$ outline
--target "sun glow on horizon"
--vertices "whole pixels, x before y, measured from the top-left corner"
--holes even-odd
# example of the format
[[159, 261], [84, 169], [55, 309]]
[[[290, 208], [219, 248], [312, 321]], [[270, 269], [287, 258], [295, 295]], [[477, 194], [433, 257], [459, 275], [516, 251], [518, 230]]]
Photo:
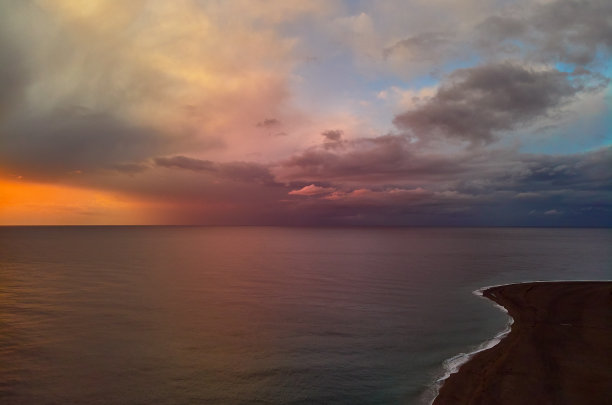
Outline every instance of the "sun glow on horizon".
[[19, 178], [9, 179], [0, 177], [0, 225], [78, 225], [145, 224], [152, 220], [147, 208], [148, 203], [141, 202], [118, 194], [102, 191], [54, 184], [32, 183]]

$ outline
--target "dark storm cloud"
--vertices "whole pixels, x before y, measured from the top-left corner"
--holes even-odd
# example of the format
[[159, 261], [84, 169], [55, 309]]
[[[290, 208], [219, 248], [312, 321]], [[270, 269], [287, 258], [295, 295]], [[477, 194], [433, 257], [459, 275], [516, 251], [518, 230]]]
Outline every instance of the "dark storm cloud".
[[281, 162], [280, 166], [282, 175], [291, 180], [316, 181], [329, 181], [370, 182], [389, 182], [406, 179], [410, 179], [414, 176], [434, 177], [453, 172], [456, 168], [456, 162], [459, 156], [448, 159], [433, 154], [420, 152], [410, 142], [407, 138], [399, 135], [386, 135], [381, 137], [360, 139], [346, 143], [343, 149], [331, 150], [324, 144], [323, 149], [313, 148], [297, 154]]
[[[175, 89], [188, 87], [179, 75], [171, 74], [147, 62], [148, 57], [156, 53], [152, 45], [150, 55], [145, 48], [130, 42], [135, 33], [122, 29], [130, 18], [138, 19], [138, 13], [150, 9], [139, 4], [102, 4], [82, 14], [76, 12], [80, 6], [68, 9], [51, 4], [39, 4], [35, 2], [9, 1], [0, 3], [0, 171], [22, 175], [29, 180], [58, 180], [67, 173], [76, 172], [86, 175], [98, 170], [108, 170], [125, 174], [142, 172], [140, 164], [154, 156], [183, 152], [189, 150], [222, 147], [221, 137], [205, 139], [199, 117], [185, 116], [181, 113], [183, 100], [174, 100]], [[97, 19], [96, 12], [103, 13], [112, 9], [120, 13]], [[150, 38], [153, 45], [159, 38]]]
[[16, 45], [10, 42], [3, 34], [0, 27], [0, 109], [0, 124], [7, 113], [18, 104], [24, 90], [24, 86], [27, 81], [27, 67], [22, 58], [22, 56]]
[[534, 6], [532, 10], [525, 15], [497, 15], [487, 18], [479, 27], [479, 42], [485, 49], [499, 51], [510, 50], [520, 52], [521, 48], [517, 46], [517, 40], [531, 59], [542, 61], [555, 60], [582, 65], [592, 62], [597, 56], [598, 50], [609, 54], [612, 50], [612, 2], [605, 0], [561, 0], [551, 3]]
[[[296, 202], [299, 209], [319, 216], [320, 223], [404, 224], [451, 224], [510, 225], [514, 224], [565, 225], [587, 224], [592, 227], [610, 223], [609, 216], [612, 210], [612, 147], [605, 148], [587, 153], [564, 155], [540, 155], [520, 153], [512, 149], [498, 149], [478, 148], [450, 154], [438, 154], [428, 153], [402, 136], [387, 135], [382, 137], [347, 142], [344, 148], [330, 151], [323, 146], [299, 153], [280, 163], [277, 174], [280, 178], [294, 181], [294, 191], [310, 184], [323, 184], [330, 190], [338, 190], [331, 194], [317, 195]], [[559, 213], [553, 217], [544, 213], [552, 210]], [[294, 192], [291, 197], [298, 198], [299, 192]]]
[[171, 157], [158, 157], [153, 160], [158, 167], [180, 169], [198, 172], [206, 172], [218, 177], [234, 181], [267, 185], [277, 185], [272, 174], [267, 166], [258, 163], [250, 162], [227, 162], [223, 163], [180, 156], [175, 156]]
[[0, 125], [0, 161], [3, 167], [34, 177], [51, 177], [73, 171], [88, 171], [103, 168], [112, 168], [127, 162], [141, 161], [161, 151], [177, 147], [183, 140], [178, 137], [167, 137], [150, 128], [136, 126], [128, 124], [110, 115], [104, 114], [92, 114], [72, 109], [45, 115], [25, 116]]
[[492, 201], [501, 206], [511, 204], [525, 212], [535, 209], [543, 209], [552, 205], [562, 208], [566, 212], [576, 212], [587, 209], [601, 208], [612, 209], [612, 175], [609, 170], [612, 160], [612, 148], [607, 147], [593, 152], [569, 155], [537, 155], [508, 152], [488, 157], [492, 159], [487, 165], [475, 164], [476, 158], [464, 162], [464, 170], [456, 176], [450, 186], [461, 193], [473, 195], [479, 199]]
[[607, 81], [600, 76], [590, 75], [586, 79], [573, 76], [567, 73], [556, 70], [535, 70], [509, 63], [502, 63], [457, 70], [444, 82], [433, 97], [415, 109], [406, 112], [395, 117], [394, 122], [399, 128], [412, 130], [416, 135], [425, 137], [441, 135], [466, 140], [474, 144], [481, 144], [493, 141], [497, 133], [516, 129], [555, 112], [580, 92], [598, 88]]
[[523, 189], [536, 191], [551, 190], [565, 190], [569, 192], [591, 191], [612, 194], [612, 150], [612, 146], [588, 153], [569, 155], [523, 155], [521, 160], [526, 169], [519, 178], [520, 183]]
[[522, 168], [511, 178], [500, 177], [492, 180], [499, 181], [497, 187], [506, 187], [514, 193], [513, 201], [501, 201], [499, 207], [510, 206], [515, 210], [529, 214], [529, 218], [524, 218], [523, 221], [530, 222], [534, 225], [555, 224], [590, 226], [612, 226], [612, 174], [609, 169], [612, 165], [612, 148], [608, 147], [593, 152], [561, 156], [549, 155], [523, 155], [517, 158], [516, 165]]
[[169, 201], [183, 208], [173, 210], [170, 217], [180, 223], [331, 225], [585, 225], [593, 226], [611, 225], [612, 211], [612, 148], [608, 147], [588, 153], [565, 155], [541, 155], [520, 153], [515, 150], [479, 148], [452, 154], [434, 154], [421, 151], [402, 136], [387, 135], [383, 137], [348, 141], [344, 148], [328, 151], [323, 146], [299, 153], [291, 158], [272, 166], [251, 162], [215, 162], [180, 156], [156, 158], [152, 168], [137, 177], [123, 176], [120, 184], [116, 178], [112, 179], [112, 189], [122, 189], [148, 198]]

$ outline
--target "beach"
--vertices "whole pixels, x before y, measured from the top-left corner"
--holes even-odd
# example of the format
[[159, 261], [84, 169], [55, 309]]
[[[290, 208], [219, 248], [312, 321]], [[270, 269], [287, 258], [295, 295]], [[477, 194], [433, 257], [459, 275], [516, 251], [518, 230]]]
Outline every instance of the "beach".
[[478, 353], [446, 380], [433, 404], [437, 405], [450, 404], [514, 404], [609, 404], [612, 399], [612, 282], [573, 281], [569, 282], [536, 282], [492, 287], [485, 290], [483, 296], [492, 300], [505, 308], [514, 320], [509, 334], [496, 346]]

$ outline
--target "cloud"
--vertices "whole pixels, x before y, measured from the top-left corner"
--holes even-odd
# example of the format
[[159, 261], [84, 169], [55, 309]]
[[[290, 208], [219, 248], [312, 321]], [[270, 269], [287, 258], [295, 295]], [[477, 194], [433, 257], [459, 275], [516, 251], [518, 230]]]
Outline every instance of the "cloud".
[[45, 115], [27, 116], [0, 124], [2, 135], [0, 142], [0, 159], [2, 167], [40, 178], [58, 176], [76, 170], [85, 172], [105, 168], [110, 168], [127, 162], [140, 161], [147, 158], [151, 155], [166, 150], [179, 149], [190, 143], [188, 139], [169, 138], [155, 129], [123, 122], [113, 115], [85, 113], [67, 110]]
[[435, 95], [425, 102], [413, 109], [396, 116], [393, 122], [400, 128], [409, 130], [421, 137], [444, 136], [468, 141], [473, 144], [484, 144], [492, 142], [499, 133], [517, 129], [556, 112], [574, 98], [579, 93], [599, 88], [608, 81], [599, 76], [590, 76], [588, 80], [575, 80], [573, 75], [553, 69], [537, 70], [510, 63], [499, 63], [457, 70], [442, 84]]
[[171, 157], [158, 157], [153, 160], [158, 167], [187, 170], [195, 172], [201, 172], [208, 173], [223, 179], [241, 182], [247, 182], [265, 185], [278, 185], [275, 180], [268, 167], [262, 164], [251, 162], [215, 162], [181, 156], [175, 156]]
[[392, 45], [383, 49], [383, 58], [388, 58], [392, 55], [400, 53], [406, 54], [405, 58], [419, 62], [426, 61], [438, 60], [440, 56], [447, 52], [452, 42], [450, 34], [442, 32], [424, 32], [398, 41]]
[[612, 174], [606, 168], [612, 161], [612, 147], [604, 147], [598, 150], [586, 153], [567, 155], [531, 155], [527, 154], [519, 157], [523, 169], [517, 174], [517, 179], [526, 186], [530, 187], [529, 191], [548, 190], [554, 189], [569, 190], [576, 192], [586, 191], [601, 192], [605, 194], [612, 194]]
[[[328, 193], [313, 193], [300, 209], [318, 214], [323, 224], [346, 220], [352, 223], [393, 223], [394, 219], [399, 223], [444, 224], [451, 215], [455, 224], [494, 224], [531, 223], [545, 224], [543, 217], [531, 218], [528, 212], [545, 212], [552, 205], [564, 213], [564, 224], [569, 225], [585, 221], [593, 225], [600, 223], [603, 214], [612, 212], [612, 177], [608, 168], [612, 159], [612, 147], [605, 147], [591, 152], [562, 155], [554, 155], [521, 153], [511, 148], [474, 148], [437, 153], [401, 135], [388, 135], [380, 137], [350, 140], [340, 149], [327, 149], [324, 145], [303, 151], [281, 162], [273, 169], [278, 181], [297, 182], [309, 185], [304, 192], [318, 184], [326, 184]], [[487, 222], [487, 216], [494, 216], [493, 222]], [[418, 214], [428, 219], [417, 219]]]
[[199, 172], [211, 172], [216, 171], [216, 166], [214, 162], [207, 160], [203, 160], [185, 157], [186, 156], [175, 156], [171, 157], [158, 157], [153, 160], [157, 166], [168, 168], [173, 168], [189, 170]]
[[[274, 25], [283, 22], [278, 17], [266, 16], [264, 10], [272, 12], [274, 7], [263, 6], [257, 9], [244, 2], [236, 15], [234, 5], [203, 3], [191, 1], [169, 2], [155, 0], [127, 2], [101, 1], [86, 5], [79, 2], [51, 0], [42, 2], [5, 2], [0, 5], [0, 80], [0, 155], [2, 168], [44, 177], [68, 171], [80, 170], [84, 172], [147, 160], [156, 156], [196, 151], [200, 153], [214, 148], [226, 160], [238, 159], [260, 148], [265, 148], [260, 137], [253, 137], [253, 123], [265, 114], [292, 110], [281, 106], [289, 96], [288, 82], [293, 60], [293, 39], [276, 34]], [[317, 6], [282, 6], [286, 18], [315, 13]], [[268, 126], [285, 119], [282, 115], [264, 121]], [[231, 30], [227, 28], [228, 15], [234, 22]]]
[[293, 195], [306, 196], [311, 196], [324, 194], [328, 194], [333, 192], [337, 189], [329, 187], [324, 187], [316, 186], [315, 184], [311, 184], [300, 189], [291, 191], [287, 194]]
[[[612, 26], [609, 21], [612, 8], [608, 0], [551, 0], [539, 1], [519, 0], [510, 2], [472, 1], [453, 2], [437, 0], [433, 2], [413, 1], [387, 1], [384, 6], [379, 4], [361, 6], [363, 12], [348, 19], [352, 24], [362, 28], [345, 29], [345, 35], [341, 39], [353, 50], [355, 59], [374, 72], [391, 72], [405, 78], [445, 74], [458, 65], [472, 64], [477, 60], [504, 60], [510, 58], [517, 58], [537, 63], [551, 63], [560, 62], [593, 66], [601, 62], [605, 64], [612, 49]], [[367, 16], [368, 24], [357, 24]], [[409, 7], [410, 13], [402, 12]]]
[[141, 173], [150, 168], [149, 165], [140, 163], [122, 163], [120, 164], [116, 164], [110, 167], [120, 173], [133, 174]]
[[[526, 13], [511, 13], [489, 16], [478, 27], [479, 35], [478, 42], [488, 51], [517, 53], [524, 51], [531, 60], [544, 61], [559, 61], [581, 65], [589, 64], [597, 58], [599, 51], [609, 55], [612, 50], [612, 24], [609, 19], [612, 14], [612, 3], [605, 0], [560, 0], [531, 6]], [[521, 43], [522, 47], [517, 46], [517, 42]]]
[[[24, 183], [42, 181], [64, 187], [92, 190], [151, 203], [165, 222], [235, 224], [379, 224], [400, 225], [609, 224], [612, 213], [611, 149], [607, 146], [605, 88], [610, 50], [610, 3], [602, 0], [493, 2], [440, 0], [407, 2], [392, 0], [380, 3], [286, 2], [116, 1], [79, 2], [47, 0], [40, 2], [3, 2], [0, 10], [0, 175]], [[545, 132], [531, 129], [553, 123], [558, 127]], [[549, 154], [526, 153], [536, 144]], [[563, 215], [544, 215], [553, 208]]]
[[323, 144], [324, 149], [328, 150], [333, 149], [343, 148], [347, 142], [343, 138], [344, 131], [340, 130], [336, 129], [337, 130], [327, 130], [322, 132], [321, 135], [325, 140]]
[[272, 127], [280, 125], [280, 121], [278, 119], [274, 118], [267, 118], [262, 121], [259, 122], [255, 125], [258, 127], [266, 127], [264, 128]]
[[541, 193], [533, 192], [520, 192], [515, 195], [514, 198], [523, 199], [533, 199], [542, 198], [542, 194]]
[[414, 206], [425, 203], [430, 203], [434, 201], [436, 197], [440, 197], [444, 198], [458, 195], [458, 193], [453, 191], [447, 191], [439, 193], [432, 192], [420, 187], [413, 189], [398, 188], [382, 189], [357, 188], [348, 192], [342, 191], [337, 191], [328, 196], [323, 197], [326, 199], [353, 205], [384, 206], [392, 206], [400, 204], [404, 205], [409, 204]]
[[274, 169], [279, 179], [289, 181], [334, 181], [365, 184], [398, 181], [411, 181], [416, 177], [429, 179], [450, 174], [457, 170], [456, 164], [463, 158], [463, 152], [449, 158], [432, 152], [421, 151], [406, 137], [399, 135], [385, 135], [380, 137], [368, 138], [362, 138], [345, 142], [343, 148], [328, 148], [325, 143], [322, 148], [312, 148], [298, 153], [280, 162], [278, 166]]
[[344, 132], [341, 130], [326, 130], [321, 133], [321, 135], [329, 141], [336, 142], [340, 141]]
[[231, 162], [227, 163], [219, 163], [219, 172], [221, 176], [234, 181], [248, 182], [268, 186], [280, 186], [275, 180], [274, 175], [270, 172], [269, 168], [265, 165], [253, 162]]
[[[0, 58], [3, 62], [0, 65], [0, 87], [2, 90], [0, 93], [0, 123], [7, 114], [21, 101], [24, 91], [24, 85], [27, 81], [27, 67], [23, 61], [21, 53], [14, 44], [8, 41], [1, 27], [0, 28]], [[0, 12], [3, 10], [0, 5]]]

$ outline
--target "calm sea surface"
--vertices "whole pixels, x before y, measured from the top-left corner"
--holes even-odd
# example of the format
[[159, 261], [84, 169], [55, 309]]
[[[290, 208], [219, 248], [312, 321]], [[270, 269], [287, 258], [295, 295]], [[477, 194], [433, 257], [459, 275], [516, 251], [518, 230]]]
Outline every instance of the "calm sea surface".
[[488, 285], [532, 280], [612, 279], [612, 229], [553, 229], [327, 228], [219, 227], [1, 227], [0, 232], [0, 404], [422, 404], [431, 400], [436, 379], [444, 374], [443, 361], [459, 353], [470, 351], [505, 328], [508, 317], [487, 301], [472, 294], [475, 289]]

